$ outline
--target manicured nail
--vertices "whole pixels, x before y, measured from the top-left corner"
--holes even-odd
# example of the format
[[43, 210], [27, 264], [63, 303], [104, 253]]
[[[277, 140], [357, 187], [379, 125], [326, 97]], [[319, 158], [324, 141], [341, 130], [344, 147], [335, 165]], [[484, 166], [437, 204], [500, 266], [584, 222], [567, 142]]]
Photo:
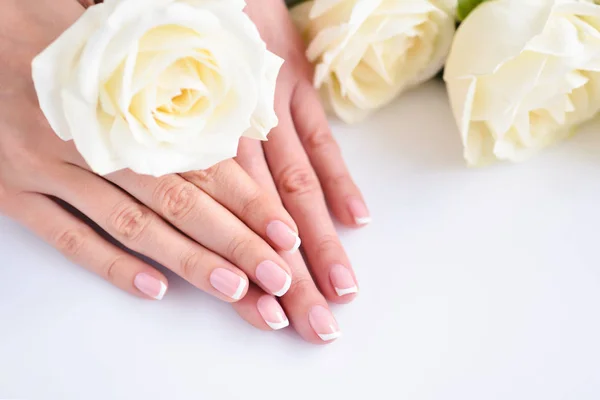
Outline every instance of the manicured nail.
[[300, 247], [301, 241], [297, 233], [292, 230], [284, 223], [280, 221], [271, 221], [267, 226], [266, 233], [270, 240], [281, 249], [289, 252], [294, 253]]
[[348, 206], [349, 210], [355, 221], [356, 225], [366, 225], [372, 221], [370, 214], [366, 206], [362, 200], [356, 197], [352, 197], [348, 199]]
[[346, 267], [342, 265], [337, 264], [330, 267], [330, 279], [333, 286], [338, 296], [342, 296], [358, 292], [358, 288], [354, 279], [350, 271]]
[[283, 329], [289, 325], [289, 321], [284, 312], [282, 308], [279, 304], [276, 299], [271, 296], [267, 295], [263, 295], [258, 299], [257, 303], [257, 307], [259, 312], [266, 323], [270, 327], [275, 330]]
[[323, 306], [317, 305], [312, 308], [309, 313], [309, 322], [313, 329], [323, 341], [330, 341], [336, 339], [341, 336], [341, 332], [337, 323], [331, 312]]
[[275, 295], [279, 297], [283, 296], [289, 289], [291, 285], [291, 276], [277, 264], [268, 260], [260, 263], [256, 269], [256, 277], [265, 288]]
[[134, 281], [134, 286], [143, 293], [152, 298], [159, 300], [163, 298], [165, 293], [167, 289], [167, 285], [160, 280], [148, 274], [144, 273], [140, 273], [135, 276]]
[[247, 285], [247, 281], [245, 279], [233, 272], [223, 268], [217, 268], [210, 274], [210, 283], [215, 289], [227, 296], [235, 300], [239, 300], [241, 297]]

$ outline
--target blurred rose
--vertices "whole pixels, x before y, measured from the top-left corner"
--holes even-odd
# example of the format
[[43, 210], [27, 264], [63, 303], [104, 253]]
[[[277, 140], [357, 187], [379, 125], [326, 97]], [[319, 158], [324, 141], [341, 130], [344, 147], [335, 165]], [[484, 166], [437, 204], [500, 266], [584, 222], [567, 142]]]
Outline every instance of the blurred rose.
[[303, 3], [292, 9], [292, 15], [308, 45], [307, 56], [315, 65], [314, 85], [321, 90], [324, 103], [343, 120], [349, 123], [359, 121], [397, 97], [400, 93], [431, 78], [442, 68], [451, 44], [455, 28], [454, 8], [457, 0], [314, 0]]
[[452, 106], [460, 131], [465, 149], [465, 157], [470, 165], [485, 164], [495, 160], [521, 161], [542, 148], [568, 136], [575, 126], [593, 117], [600, 109], [600, 8], [591, 1], [561, 0], [495, 0], [483, 3], [471, 13], [459, 28], [446, 66], [445, 77]]

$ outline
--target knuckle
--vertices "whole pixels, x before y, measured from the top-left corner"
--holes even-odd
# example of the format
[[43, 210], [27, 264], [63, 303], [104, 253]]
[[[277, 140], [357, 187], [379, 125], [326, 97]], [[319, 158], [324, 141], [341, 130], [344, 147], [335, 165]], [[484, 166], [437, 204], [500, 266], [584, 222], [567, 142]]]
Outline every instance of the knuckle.
[[280, 175], [278, 181], [279, 190], [289, 194], [302, 195], [300, 194], [315, 193], [320, 191], [320, 184], [314, 172], [308, 167], [298, 167], [293, 165], [284, 169]]
[[69, 229], [64, 231], [60, 231], [54, 238], [53, 243], [54, 241], [55, 246], [61, 253], [70, 258], [75, 257], [79, 253], [82, 248], [89, 233], [86, 229], [77, 228], [75, 229]]
[[312, 131], [305, 136], [303, 141], [306, 148], [314, 152], [325, 151], [329, 152], [333, 150], [338, 148], [337, 142], [332, 135], [329, 129], [320, 129]]
[[249, 220], [252, 216], [257, 215], [256, 210], [260, 210], [261, 206], [268, 203], [268, 201], [264, 195], [259, 189], [256, 192], [247, 198], [241, 209], [240, 214], [241, 218], [245, 221]]
[[220, 163], [219, 163], [207, 169], [191, 171], [184, 174], [184, 177], [198, 186], [203, 187], [210, 184], [214, 182], [220, 168]]
[[342, 248], [339, 240], [336, 235], [326, 234], [320, 238], [319, 242], [317, 246], [317, 256], [320, 257], [325, 254], [338, 253], [342, 251]]
[[353, 185], [353, 182], [349, 175], [345, 174], [341, 175], [333, 175], [326, 178], [325, 179], [324, 183], [325, 187], [333, 188], [337, 188], [346, 187], [350, 185]]
[[119, 237], [126, 241], [133, 242], [138, 241], [142, 236], [150, 224], [152, 217], [150, 211], [141, 205], [130, 201], [126, 201], [119, 204], [109, 218], [110, 219], [109, 223], [114, 229]]
[[310, 277], [295, 275], [291, 285], [288, 291], [285, 296], [291, 298], [310, 298], [312, 292], [316, 291], [316, 287], [313, 281]]
[[123, 257], [117, 256], [107, 263], [101, 271], [101, 276], [110, 282], [116, 282], [116, 278], [121, 266], [125, 261]]
[[235, 238], [231, 239], [227, 247], [227, 253], [229, 257], [235, 264], [239, 264], [240, 261], [245, 259], [248, 253], [249, 249], [253, 248], [249, 240], [238, 237], [233, 237]]
[[202, 263], [202, 257], [200, 253], [194, 250], [190, 250], [181, 256], [180, 267], [180, 276], [187, 281], [192, 282], [197, 278], [198, 272]]
[[197, 190], [194, 185], [188, 182], [183, 182], [176, 178], [165, 179], [157, 187], [155, 196], [163, 215], [172, 220], [179, 221], [185, 220], [194, 208], [196, 201], [195, 191]]

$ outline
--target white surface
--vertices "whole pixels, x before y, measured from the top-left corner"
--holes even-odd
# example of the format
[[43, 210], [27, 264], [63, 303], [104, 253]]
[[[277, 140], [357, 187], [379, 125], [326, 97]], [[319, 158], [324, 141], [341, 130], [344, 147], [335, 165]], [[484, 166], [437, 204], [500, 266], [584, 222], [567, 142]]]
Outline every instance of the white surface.
[[170, 291], [161, 302], [142, 301], [123, 293], [70, 263], [23, 229], [6, 220], [0, 220], [0, 398], [59, 399], [282, 399], [533, 400], [600, 399], [600, 131], [600, 125], [522, 165], [499, 165], [481, 170], [467, 170], [441, 83], [432, 83], [377, 114], [369, 123], [354, 127], [334, 127], [353, 174], [368, 199], [374, 222], [362, 230], [341, 232], [361, 283], [361, 293], [354, 304], [334, 308], [344, 334], [334, 345], [314, 346], [302, 342], [290, 329], [273, 333], [258, 332], [239, 319], [233, 310], [170, 275]]

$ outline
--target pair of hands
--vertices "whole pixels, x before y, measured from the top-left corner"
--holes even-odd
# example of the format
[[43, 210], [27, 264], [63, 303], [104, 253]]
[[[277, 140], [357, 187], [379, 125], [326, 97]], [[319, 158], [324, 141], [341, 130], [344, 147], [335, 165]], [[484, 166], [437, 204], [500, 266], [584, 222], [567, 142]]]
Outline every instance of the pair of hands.
[[[148, 298], [162, 298], [169, 285], [164, 275], [143, 261], [104, 239], [86, 224], [59, 205], [56, 198], [73, 206], [128, 248], [164, 265], [197, 287], [233, 305], [242, 318], [258, 328], [268, 330], [286, 327], [289, 319], [302, 337], [314, 343], [322, 343], [339, 336], [339, 328], [325, 300], [345, 304], [355, 297], [357, 283], [349, 261], [340, 243], [327, 208], [326, 200], [336, 217], [347, 226], [359, 226], [369, 221], [368, 211], [344, 164], [312, 84], [312, 69], [304, 55], [304, 48], [282, 0], [248, 0], [247, 12], [257, 25], [270, 50], [287, 60], [278, 80], [276, 107], [280, 122], [266, 143], [242, 140], [237, 159], [223, 162], [208, 170], [156, 178], [138, 175], [126, 169], [102, 178], [92, 173], [71, 142], [63, 142], [52, 132], [38, 106], [31, 79], [31, 60], [81, 15], [85, 8], [76, 0], [45, 0], [32, 1], [5, 0], [0, 15], [0, 129], [0, 211], [19, 221], [56, 247], [70, 259], [98, 274], [129, 293]], [[310, 269], [296, 250], [299, 243], [297, 232], [301, 232], [303, 247]]]

